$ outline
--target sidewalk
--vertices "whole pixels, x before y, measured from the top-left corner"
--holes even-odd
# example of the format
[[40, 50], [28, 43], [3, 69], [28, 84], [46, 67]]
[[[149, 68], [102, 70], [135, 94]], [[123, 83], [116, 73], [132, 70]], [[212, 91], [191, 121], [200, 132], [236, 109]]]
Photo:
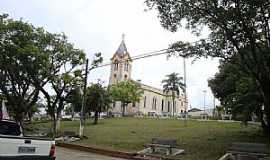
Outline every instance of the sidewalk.
[[110, 157], [101, 155], [87, 152], [80, 151], [74, 150], [69, 149], [61, 147], [57, 147], [56, 152], [57, 159], [55, 160], [87, 160], [91, 159], [96, 160], [123, 160], [125, 159]]

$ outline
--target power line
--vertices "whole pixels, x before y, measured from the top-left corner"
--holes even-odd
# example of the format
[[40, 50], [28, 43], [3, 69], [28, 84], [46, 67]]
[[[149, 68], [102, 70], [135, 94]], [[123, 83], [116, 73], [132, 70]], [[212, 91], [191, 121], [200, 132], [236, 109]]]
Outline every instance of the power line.
[[[167, 49], [163, 49], [150, 52], [138, 55], [130, 58], [130, 60], [136, 60], [150, 57], [157, 56], [165, 54], [170, 53], [170, 51], [173, 51], [173, 49], [165, 48]], [[107, 62], [109, 63], [105, 63], [98, 66], [94, 68], [91, 69], [94, 69], [99, 68], [111, 65], [111, 64], [115, 64], [112, 62]], [[200, 42], [201, 41], [196, 41], [194, 42], [188, 42], [186, 43], [193, 44]], [[124, 59], [126, 60], [120, 60], [119, 63], [123, 63], [127, 60], [129, 59]], [[211, 38], [206, 38], [203, 40], [211, 40]]]
[[[170, 49], [162, 49], [160, 50], [154, 51], [138, 55], [130, 58], [130, 59], [121, 60], [117, 63], [123, 63], [127, 60], [133, 60], [131, 61], [136, 60], [150, 57], [157, 56], [165, 54], [168, 54]], [[112, 64], [114, 64], [114, 62], [107, 62], [109, 63], [105, 63], [98, 66], [92, 69], [94, 69], [99, 68], [111, 65]]]

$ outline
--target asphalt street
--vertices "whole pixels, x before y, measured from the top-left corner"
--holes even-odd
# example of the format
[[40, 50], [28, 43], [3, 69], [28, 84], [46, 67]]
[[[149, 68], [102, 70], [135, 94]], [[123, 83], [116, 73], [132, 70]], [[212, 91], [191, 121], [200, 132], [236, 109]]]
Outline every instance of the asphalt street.
[[72, 150], [60, 147], [57, 147], [56, 152], [56, 160], [125, 160], [120, 158], [109, 157], [105, 156], [82, 151]]

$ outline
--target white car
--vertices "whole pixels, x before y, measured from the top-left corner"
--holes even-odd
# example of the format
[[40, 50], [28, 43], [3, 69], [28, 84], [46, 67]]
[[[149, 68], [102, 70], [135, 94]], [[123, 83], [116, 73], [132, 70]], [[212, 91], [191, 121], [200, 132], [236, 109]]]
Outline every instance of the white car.
[[55, 150], [56, 152], [55, 145], [55, 141], [51, 139], [39, 138], [29, 137], [25, 137], [22, 135], [22, 131], [20, 126], [15, 122], [7, 120], [1, 120], [0, 118], [0, 160], [55, 160]]

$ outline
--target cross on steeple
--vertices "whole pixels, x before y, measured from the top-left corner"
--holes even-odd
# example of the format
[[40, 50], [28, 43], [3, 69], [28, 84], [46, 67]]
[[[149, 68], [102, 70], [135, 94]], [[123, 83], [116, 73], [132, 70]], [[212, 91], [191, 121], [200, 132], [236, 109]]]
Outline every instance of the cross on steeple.
[[118, 48], [116, 52], [116, 54], [120, 55], [121, 56], [122, 56], [128, 52], [125, 44], [125, 34], [122, 34], [122, 39], [121, 43]]
[[123, 32], [122, 37], [122, 41], [126, 40], [125, 39], [125, 34]]

